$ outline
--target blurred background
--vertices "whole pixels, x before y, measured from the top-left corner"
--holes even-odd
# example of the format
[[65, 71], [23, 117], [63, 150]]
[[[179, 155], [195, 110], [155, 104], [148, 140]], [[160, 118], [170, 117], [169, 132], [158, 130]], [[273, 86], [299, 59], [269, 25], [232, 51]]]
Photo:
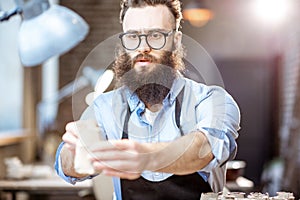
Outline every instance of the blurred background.
[[[294, 192], [299, 199], [300, 183], [299, 173], [300, 163], [300, 78], [299, 74], [300, 66], [300, 30], [299, 25], [300, 1], [296, 0], [188, 0], [182, 0], [184, 11], [184, 22], [182, 26], [182, 32], [195, 40], [202, 45], [215, 62], [222, 76], [225, 88], [235, 99], [240, 106], [242, 119], [236, 160], [244, 161], [242, 176], [254, 183], [249, 190], [273, 193], [282, 190]], [[33, 67], [24, 67], [20, 60], [18, 52], [18, 32], [22, 20], [20, 16], [13, 17], [9, 20], [0, 23], [0, 171], [0, 179], [5, 179], [5, 170], [4, 157], [18, 156], [25, 163], [43, 162], [53, 166], [55, 150], [60, 142], [66, 123], [79, 117], [72, 112], [73, 105], [79, 114], [87, 106], [84, 101], [87, 93], [93, 89], [94, 85], [89, 82], [83, 85], [76, 94], [81, 98], [72, 98], [73, 83], [84, 60], [91, 51], [100, 43], [110, 37], [121, 32], [121, 26], [119, 22], [119, 1], [113, 0], [59, 0], [50, 2], [62, 5], [74, 11], [82, 17], [89, 25], [89, 32], [86, 38], [75, 47], [60, 56], [53, 57], [49, 60]], [[13, 8], [16, 3], [12, 0], [0, 0], [0, 12]], [[201, 13], [197, 6], [208, 9]], [[194, 9], [192, 13], [188, 12], [189, 7]], [[51, 98], [59, 93], [59, 97]]]

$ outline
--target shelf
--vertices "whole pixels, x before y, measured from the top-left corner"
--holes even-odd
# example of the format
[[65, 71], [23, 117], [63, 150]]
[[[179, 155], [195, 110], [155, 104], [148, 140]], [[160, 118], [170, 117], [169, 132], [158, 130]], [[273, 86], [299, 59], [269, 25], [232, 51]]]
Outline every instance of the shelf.
[[22, 130], [13, 130], [15, 131], [10, 131], [0, 132], [0, 147], [14, 144], [19, 143], [25, 140], [26, 139], [33, 137], [33, 135], [30, 135], [28, 131]]

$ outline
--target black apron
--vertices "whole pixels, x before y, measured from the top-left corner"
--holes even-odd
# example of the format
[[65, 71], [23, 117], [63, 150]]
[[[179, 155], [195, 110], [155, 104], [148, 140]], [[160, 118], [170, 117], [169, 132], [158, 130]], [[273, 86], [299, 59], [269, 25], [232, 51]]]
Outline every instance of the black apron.
[[[190, 200], [199, 200], [201, 196], [201, 193], [212, 192], [210, 185], [196, 172], [195, 173], [186, 175], [173, 175], [162, 181], [156, 182], [149, 181], [141, 177], [135, 180], [121, 179], [121, 192], [123, 200], [163, 200], [167, 199]], [[176, 123], [180, 130], [180, 121], [181, 103], [183, 99], [183, 95], [184, 89], [182, 90], [176, 99], [175, 111], [175, 115]], [[127, 116], [126, 114], [123, 130], [122, 139], [128, 139], [128, 123], [130, 115], [130, 110], [128, 106]], [[183, 136], [182, 130], [181, 135]]]

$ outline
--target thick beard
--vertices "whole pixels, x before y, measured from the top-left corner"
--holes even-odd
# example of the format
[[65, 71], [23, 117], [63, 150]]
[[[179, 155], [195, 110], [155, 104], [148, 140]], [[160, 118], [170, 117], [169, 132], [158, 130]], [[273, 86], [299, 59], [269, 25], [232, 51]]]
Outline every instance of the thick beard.
[[174, 80], [176, 77], [176, 71], [169, 67], [161, 64], [155, 64], [156, 66], [149, 72], [142, 73], [138, 73], [134, 70], [130, 70], [130, 71], [124, 74], [120, 81], [122, 85], [126, 85], [129, 89], [137, 94], [141, 101], [142, 101], [146, 104], [153, 105], [161, 103], [166, 96], [169, 92]]
[[[153, 105], [158, 104], [162, 102], [169, 92], [172, 85], [177, 76], [178, 62], [178, 58], [173, 54], [176, 52], [170, 52], [164, 51], [160, 59], [156, 59], [148, 54], [141, 54], [137, 56], [132, 61], [129, 56], [126, 52], [120, 53], [116, 60], [114, 67], [117, 79], [116, 87], [126, 86], [133, 92], [137, 94], [141, 101], [142, 101], [147, 105]], [[150, 71], [146, 70], [143, 72], [137, 72], [133, 68], [136, 59], [141, 56], [145, 57], [151, 60], [151, 64], [156, 66], [151, 66], [152, 69]]]

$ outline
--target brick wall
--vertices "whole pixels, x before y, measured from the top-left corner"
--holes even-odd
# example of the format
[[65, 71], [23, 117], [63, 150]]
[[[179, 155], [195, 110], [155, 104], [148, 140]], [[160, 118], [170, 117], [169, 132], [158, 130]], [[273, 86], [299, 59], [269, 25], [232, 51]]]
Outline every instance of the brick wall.
[[300, 31], [300, 27], [294, 28], [286, 35], [288, 41], [285, 43], [283, 69], [283, 73], [282, 98], [281, 96], [282, 101], [281, 110], [282, 114], [280, 134], [280, 141], [281, 149], [280, 156], [284, 159], [285, 163], [283, 176], [282, 183], [282, 188], [287, 191], [290, 191], [294, 193], [296, 199], [300, 198], [300, 152], [300, 92], [300, 39], [299, 35]]
[[[121, 32], [121, 26], [119, 20], [120, 2], [117, 0], [61, 0], [60, 4], [73, 10], [83, 17], [90, 26], [90, 31], [86, 39], [73, 49], [71, 51], [60, 57], [60, 76], [59, 83], [61, 87], [74, 80], [78, 71], [80, 66], [90, 51], [102, 41], [117, 33]], [[73, 120], [72, 111], [72, 98], [70, 98], [60, 104], [59, 113], [57, 121], [58, 122], [57, 127], [60, 132], [64, 131], [64, 127], [66, 123]], [[83, 106], [82, 110], [84, 110], [85, 103], [79, 102], [74, 102], [74, 105], [79, 106]], [[82, 101], [84, 101], [85, 92], [81, 90], [82, 96]]]

